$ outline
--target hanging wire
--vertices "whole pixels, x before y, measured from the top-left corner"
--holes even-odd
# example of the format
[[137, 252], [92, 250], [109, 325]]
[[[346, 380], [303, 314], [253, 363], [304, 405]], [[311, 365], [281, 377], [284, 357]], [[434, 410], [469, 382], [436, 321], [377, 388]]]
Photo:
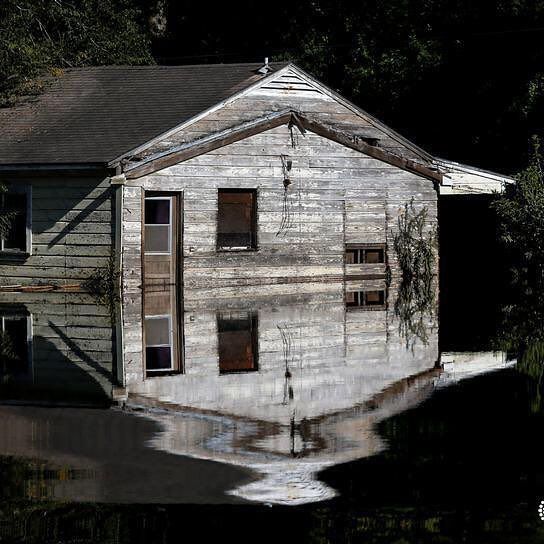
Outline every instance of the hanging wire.
[[292, 201], [288, 189], [291, 184], [290, 176], [290, 171], [292, 167], [292, 162], [287, 156], [282, 154], [280, 157], [282, 165], [283, 178], [284, 189], [282, 207], [282, 216], [280, 225], [278, 230], [276, 236], [283, 234], [288, 229], [293, 228], [292, 211]]

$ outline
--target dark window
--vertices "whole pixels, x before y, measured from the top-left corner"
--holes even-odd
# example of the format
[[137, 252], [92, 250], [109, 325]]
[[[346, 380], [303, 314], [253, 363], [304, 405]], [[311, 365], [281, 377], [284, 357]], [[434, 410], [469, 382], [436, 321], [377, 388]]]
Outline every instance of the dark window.
[[218, 195], [217, 249], [253, 249], [257, 248], [256, 231], [256, 190], [223, 190], [219, 189]]
[[29, 317], [25, 316], [11, 315], [2, 315], [0, 318], [0, 373], [1, 381], [5, 382], [13, 378], [18, 378], [28, 375], [30, 366], [30, 342], [31, 344], [30, 332]]
[[166, 371], [170, 371], [174, 369], [174, 352], [172, 322], [172, 316], [154, 316], [145, 318], [146, 364], [146, 372]]
[[258, 357], [257, 338], [257, 315], [249, 313], [237, 313], [233, 314], [222, 314], [218, 315], [219, 359], [219, 363], [220, 373], [243, 372], [254, 371], [258, 370], [257, 361]]
[[146, 254], [162, 254], [169, 255], [172, 250], [172, 197], [165, 196], [163, 197], [146, 197], [145, 202], [145, 206], [144, 223], [145, 227], [144, 238], [144, 250]]
[[346, 247], [345, 260], [346, 264], [381, 264], [385, 263], [385, 245], [352, 245]]
[[11, 252], [29, 252], [28, 234], [29, 230], [29, 196], [26, 190], [20, 191], [16, 191], [0, 192], [0, 214], [6, 219], [6, 223], [0, 231], [0, 251]]
[[385, 309], [385, 290], [370, 290], [368, 291], [362, 291], [346, 292], [345, 297], [347, 307], [361, 307], [371, 309]]

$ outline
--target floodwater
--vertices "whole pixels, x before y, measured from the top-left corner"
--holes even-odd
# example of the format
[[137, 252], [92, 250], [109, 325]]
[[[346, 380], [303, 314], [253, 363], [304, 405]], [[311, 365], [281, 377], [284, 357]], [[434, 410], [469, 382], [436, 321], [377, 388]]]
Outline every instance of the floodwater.
[[[210, 296], [200, 305], [159, 317], [181, 333], [177, 339], [161, 333], [159, 323], [145, 313], [146, 336], [140, 323], [125, 328], [124, 347], [119, 358], [118, 328], [112, 326], [108, 309], [81, 294], [21, 295], [17, 304], [0, 304], [2, 371], [0, 418], [0, 542], [65, 543], [133, 543], [197, 541], [336, 543], [544, 543], [544, 524], [537, 509], [544, 498], [543, 394], [542, 361], [529, 349], [519, 350], [507, 325], [502, 324], [497, 286], [475, 271], [469, 283], [446, 257], [447, 270], [441, 278], [441, 306], [405, 313], [395, 305], [393, 288], [386, 297], [366, 294], [362, 306], [345, 305], [345, 284], [289, 287], [283, 295], [250, 297], [242, 288], [236, 297]], [[173, 353], [183, 353], [181, 369], [171, 366]]]

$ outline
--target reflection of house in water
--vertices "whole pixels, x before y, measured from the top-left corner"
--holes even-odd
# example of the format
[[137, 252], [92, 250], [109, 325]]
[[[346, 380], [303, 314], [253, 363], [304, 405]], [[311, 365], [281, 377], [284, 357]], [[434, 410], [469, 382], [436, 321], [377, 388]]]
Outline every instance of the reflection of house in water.
[[[345, 306], [345, 284], [293, 285], [271, 287], [274, 296], [251, 296], [251, 287], [227, 291], [209, 291], [204, 299], [189, 291], [182, 313], [175, 290], [158, 276], [155, 283], [146, 287], [143, 297], [133, 293], [132, 306], [124, 306], [124, 350], [116, 349], [107, 309], [96, 305], [87, 296], [71, 294], [21, 295], [21, 306], [1, 306], [2, 339], [9, 337], [20, 364], [1, 375], [12, 397], [53, 400], [104, 400], [118, 394], [117, 381], [124, 383], [126, 414], [110, 414], [118, 434], [129, 421], [155, 423], [149, 444], [141, 447], [130, 471], [161, 451], [202, 461], [214, 461], [254, 471], [255, 479], [227, 486], [231, 495], [243, 499], [291, 504], [325, 499], [335, 494], [315, 476], [327, 466], [372, 455], [385, 447], [375, 427], [379, 422], [422, 401], [434, 389], [464, 377], [463, 370], [472, 364], [467, 354], [449, 354], [447, 371], [438, 366], [439, 357], [436, 321], [426, 320], [426, 342], [416, 339], [408, 350], [393, 311], [379, 304], [360, 307]], [[54, 486], [53, 497], [87, 500], [129, 502], [133, 500], [158, 501], [201, 500], [186, 490], [179, 496], [170, 486], [167, 494], [159, 490], [158, 481], [146, 487], [145, 478], [154, 478], [153, 471], [138, 482], [138, 494], [130, 487], [132, 478], [111, 475], [95, 452], [110, 451], [109, 431], [103, 419], [92, 445], [78, 438], [78, 428], [67, 442], [62, 436], [50, 435], [46, 416], [40, 415], [39, 445], [24, 414], [10, 415], [19, 432], [0, 443], [0, 453], [67, 460], [79, 469], [92, 468], [92, 481], [86, 487], [84, 469], [77, 482]], [[480, 353], [473, 373], [504, 367], [505, 362]], [[69, 424], [59, 412], [50, 416], [64, 429]], [[119, 364], [111, 365], [115, 353], [125, 354]], [[356, 285], [357, 292], [368, 290], [363, 283]], [[143, 310], [143, 317], [128, 319]]]
[[[209, 291], [204, 299], [192, 302], [190, 291], [182, 324], [184, 350], [176, 364], [179, 371], [156, 374], [148, 366], [149, 339], [146, 313], [145, 334], [138, 322], [124, 331], [133, 341], [125, 361], [128, 405], [147, 408], [143, 413], [163, 426], [163, 432], [153, 440], [153, 445], [165, 451], [252, 468], [264, 478], [231, 492], [244, 498], [292, 504], [328, 498], [334, 494], [314, 477], [317, 472], [334, 464], [375, 454], [384, 446], [374, 427], [379, 421], [418, 403], [438, 384], [439, 369], [438, 334], [436, 322], [429, 318], [426, 324], [426, 342], [415, 341], [408, 350], [393, 311], [385, 309], [385, 299], [355, 307], [344, 301], [344, 283], [322, 285], [308, 285], [306, 293], [298, 286], [288, 295], [249, 297], [250, 288], [239, 288], [237, 298], [226, 298], [221, 290]], [[372, 282], [368, 290], [362, 282], [355, 286], [357, 293], [378, 291]], [[134, 358], [135, 353], [145, 354], [143, 358]]]
[[113, 372], [113, 332], [107, 308], [96, 305], [89, 295], [56, 293], [40, 294], [21, 293], [16, 296], [17, 305], [2, 301], [9, 300], [7, 293], [1, 295], [0, 302], [0, 373], [1, 397], [8, 400], [20, 399], [53, 402], [71, 401], [79, 403], [92, 402], [109, 403], [112, 396]]

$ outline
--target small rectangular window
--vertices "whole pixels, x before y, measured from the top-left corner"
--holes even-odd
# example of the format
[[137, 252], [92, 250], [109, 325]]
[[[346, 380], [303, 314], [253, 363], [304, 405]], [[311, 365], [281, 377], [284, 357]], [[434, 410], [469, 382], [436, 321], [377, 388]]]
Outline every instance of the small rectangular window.
[[385, 291], [383, 290], [374, 290], [362, 291], [346, 292], [345, 295], [346, 307], [359, 307], [367, 309], [385, 309]]
[[219, 361], [220, 373], [248, 372], [258, 370], [257, 362], [258, 358], [257, 321], [258, 319], [256, 314], [243, 312], [239, 313], [222, 314], [218, 315]]
[[256, 234], [256, 190], [233, 190], [219, 189], [218, 194], [217, 248], [221, 250], [247, 250], [256, 249], [257, 245]]
[[29, 254], [31, 251], [30, 230], [31, 232], [30, 217], [30, 208], [31, 202], [30, 193], [30, 189], [26, 187], [9, 187], [7, 192], [0, 192], [0, 215], [5, 218], [5, 222], [0, 230], [0, 251], [13, 254], [22, 253]]
[[0, 383], [4, 383], [9, 382], [15, 379], [27, 378], [31, 373], [31, 349], [32, 337], [30, 316], [14, 314], [9, 314], [5, 315], [0, 315]]
[[146, 254], [165, 255], [170, 255], [172, 251], [172, 197], [166, 196], [158, 197], [145, 197], [144, 224], [144, 250]]
[[379, 244], [351, 244], [346, 246], [345, 255], [345, 264], [381, 264], [385, 263], [385, 245]]

